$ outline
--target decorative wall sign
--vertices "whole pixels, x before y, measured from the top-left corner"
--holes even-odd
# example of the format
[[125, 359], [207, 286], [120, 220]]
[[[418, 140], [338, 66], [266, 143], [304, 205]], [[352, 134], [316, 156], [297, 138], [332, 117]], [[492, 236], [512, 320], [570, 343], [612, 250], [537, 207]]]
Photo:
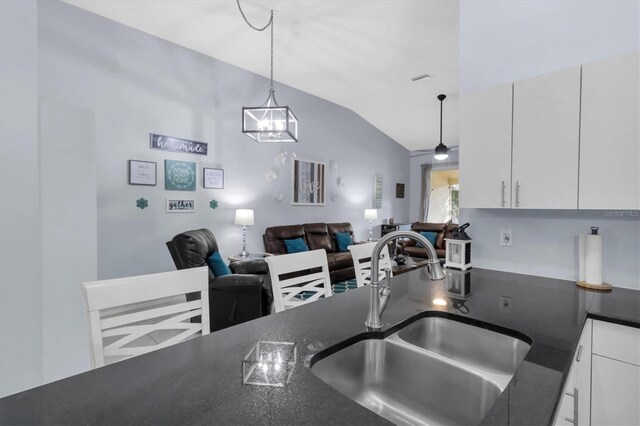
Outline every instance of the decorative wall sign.
[[180, 199], [166, 198], [166, 213], [195, 213], [195, 200], [191, 199]]
[[150, 133], [150, 138], [151, 148], [174, 152], [187, 153], [203, 155], [207, 155], [208, 149], [208, 144], [206, 143], [189, 140]]
[[165, 160], [165, 190], [190, 191], [196, 191], [196, 163], [192, 162], [171, 160]]
[[203, 187], [209, 189], [224, 189], [224, 170], [215, 168], [203, 168]]
[[146, 199], [142, 197], [136, 200], [136, 206], [141, 209], [148, 207], [148, 200], [146, 200]]
[[381, 175], [376, 175], [374, 178], [374, 191], [373, 208], [377, 209], [381, 209], [382, 207], [382, 195], [383, 179]]
[[157, 164], [154, 162], [134, 160], [129, 160], [128, 165], [129, 170], [128, 175], [128, 183], [131, 185], [142, 185], [155, 186], [157, 183]]
[[400, 183], [397, 183], [396, 186], [396, 198], [404, 198], [405, 189], [405, 185]]
[[292, 163], [293, 168], [292, 195], [292, 205], [325, 206], [325, 163], [319, 162], [313, 162], [302, 160], [294, 159]]

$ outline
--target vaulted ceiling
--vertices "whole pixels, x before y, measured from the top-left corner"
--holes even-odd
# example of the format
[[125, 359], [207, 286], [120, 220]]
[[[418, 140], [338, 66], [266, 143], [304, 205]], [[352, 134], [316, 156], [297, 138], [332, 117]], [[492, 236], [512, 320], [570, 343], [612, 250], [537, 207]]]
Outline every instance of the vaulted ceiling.
[[[439, 102], [436, 95], [443, 93], [448, 96], [444, 104], [444, 143], [457, 146], [458, 128], [459, 1], [449, 0], [243, 0], [241, 4], [249, 20], [256, 26], [263, 26], [268, 20], [270, 8], [275, 11], [275, 80], [349, 108], [386, 134], [410, 150], [434, 148], [439, 137]], [[269, 73], [269, 33], [251, 30], [242, 19], [235, 0], [141, 0], [133, 1], [111, 0], [63, 0], [68, 3], [150, 34], [267, 77]], [[426, 73], [433, 77], [413, 82], [410, 78]]]

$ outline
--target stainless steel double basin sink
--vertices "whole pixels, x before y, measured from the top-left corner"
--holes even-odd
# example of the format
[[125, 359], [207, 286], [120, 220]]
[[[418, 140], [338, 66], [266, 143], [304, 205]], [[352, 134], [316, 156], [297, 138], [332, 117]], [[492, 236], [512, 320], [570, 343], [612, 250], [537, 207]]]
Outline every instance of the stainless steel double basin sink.
[[460, 321], [452, 317], [432, 316], [418, 319], [385, 338], [364, 338], [344, 348], [325, 356], [320, 352], [312, 362], [311, 371], [326, 383], [354, 401], [398, 425], [421, 425], [478, 424], [488, 412], [508, 384], [530, 347], [525, 336], [517, 337]]

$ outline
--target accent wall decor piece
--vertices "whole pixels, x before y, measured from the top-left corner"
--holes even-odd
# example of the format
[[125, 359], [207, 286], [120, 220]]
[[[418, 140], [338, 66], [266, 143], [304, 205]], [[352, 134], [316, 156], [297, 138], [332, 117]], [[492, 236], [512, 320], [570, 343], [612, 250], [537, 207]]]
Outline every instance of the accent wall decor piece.
[[203, 168], [203, 187], [209, 189], [224, 189], [224, 170], [215, 168]]
[[373, 207], [376, 209], [381, 209], [382, 207], [382, 195], [383, 179], [381, 175], [376, 175], [374, 178], [374, 192]]
[[166, 213], [195, 213], [195, 200], [191, 199], [182, 199], [166, 198]]
[[263, 31], [270, 27], [271, 47], [270, 84], [268, 97], [265, 103], [258, 107], [242, 107], [242, 132], [259, 143], [291, 143], [298, 142], [298, 122], [296, 117], [288, 106], [279, 106], [275, 98], [275, 93], [273, 81], [273, 38], [274, 16], [273, 10], [270, 11], [270, 18], [266, 25], [260, 28], [252, 25], [247, 19], [240, 5], [239, 0], [237, 0], [237, 5], [242, 16], [246, 23], [253, 29], [257, 31]]
[[292, 163], [293, 170], [292, 191], [292, 205], [321, 206], [325, 206], [325, 163], [308, 161], [295, 159]]
[[196, 163], [192, 162], [172, 160], [165, 160], [165, 190], [188, 191], [196, 191]]
[[218, 201], [214, 199], [212, 199], [209, 204], [210, 208], [215, 210], [218, 206]]
[[155, 162], [134, 160], [129, 160], [128, 165], [129, 166], [128, 181], [129, 185], [140, 185], [155, 186], [157, 183], [157, 165]]
[[208, 149], [208, 144], [206, 143], [162, 135], [150, 133], [150, 138], [151, 148], [156, 149], [173, 152], [207, 155]]
[[404, 198], [405, 194], [405, 185], [400, 183], [397, 183], [396, 186], [396, 198]]
[[277, 180], [279, 175], [277, 171], [277, 169], [273, 168], [271, 169], [269, 169], [265, 174], [265, 178], [267, 181], [268, 182], [273, 182]]
[[146, 199], [142, 197], [136, 200], [136, 206], [141, 209], [148, 207], [148, 200], [146, 200]]

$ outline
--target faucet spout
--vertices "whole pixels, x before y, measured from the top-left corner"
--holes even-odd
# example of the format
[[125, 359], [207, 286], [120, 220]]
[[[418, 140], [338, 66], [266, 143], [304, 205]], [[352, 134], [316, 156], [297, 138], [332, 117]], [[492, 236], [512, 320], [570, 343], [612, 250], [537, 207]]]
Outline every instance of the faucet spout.
[[443, 280], [445, 276], [433, 246], [425, 237], [414, 231], [395, 231], [385, 235], [380, 239], [374, 248], [371, 257], [371, 279], [370, 286], [371, 288], [369, 310], [365, 325], [371, 329], [380, 329], [383, 325], [381, 318], [383, 312], [391, 295], [391, 291], [389, 286], [391, 270], [385, 270], [385, 283], [381, 289], [379, 289], [379, 257], [383, 247], [390, 242], [399, 238], [410, 238], [420, 243], [426, 248], [427, 252], [428, 262], [427, 267], [431, 280]]

